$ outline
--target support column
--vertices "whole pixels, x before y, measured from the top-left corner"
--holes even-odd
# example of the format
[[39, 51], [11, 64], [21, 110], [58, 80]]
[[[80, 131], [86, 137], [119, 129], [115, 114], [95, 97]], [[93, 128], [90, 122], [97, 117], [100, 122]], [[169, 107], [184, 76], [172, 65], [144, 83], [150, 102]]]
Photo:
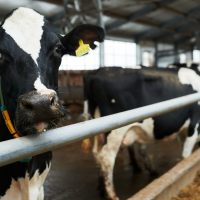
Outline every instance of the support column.
[[194, 62], [193, 59], [194, 59], [193, 56], [194, 44], [191, 44], [190, 49], [191, 47], [191, 52], [190, 50], [191, 54], [191, 58], [192, 62]]
[[179, 57], [178, 48], [178, 44], [176, 43], [174, 43], [174, 61], [175, 63], [179, 63]]
[[158, 67], [158, 43], [156, 42], [153, 44], [155, 45], [155, 49], [154, 62], [154, 66], [157, 67]]
[[195, 31], [195, 49], [200, 50], [200, 44], [199, 31]]
[[[70, 22], [66, 17], [65, 20], [68, 30], [68, 32], [72, 30], [72, 27]], [[67, 6], [68, 0], [62, 0], [63, 4], [66, 14], [68, 14], [68, 11]]]
[[[96, 0], [97, 6], [98, 11], [99, 9], [99, 14], [98, 25], [102, 27], [103, 29], [104, 27], [103, 16], [102, 9], [102, 5], [101, 0]], [[104, 63], [104, 43], [100, 43], [99, 48], [99, 53], [100, 67], [104, 67], [105, 66]]]
[[141, 65], [142, 63], [142, 58], [141, 51], [140, 42], [138, 41], [136, 41], [136, 65]]

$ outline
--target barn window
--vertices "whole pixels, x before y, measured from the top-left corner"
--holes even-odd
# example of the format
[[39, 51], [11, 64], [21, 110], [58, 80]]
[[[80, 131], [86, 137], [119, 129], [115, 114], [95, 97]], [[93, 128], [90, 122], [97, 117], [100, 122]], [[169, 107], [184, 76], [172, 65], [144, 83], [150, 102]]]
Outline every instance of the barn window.
[[151, 52], [149, 51], [144, 51], [142, 55], [142, 65], [143, 65], [147, 67], [152, 66], [151, 59]]
[[200, 51], [198, 50], [194, 50], [193, 53], [193, 62], [200, 62]]
[[131, 68], [135, 66], [136, 66], [136, 45], [135, 43], [116, 41], [110, 40], [106, 40], [105, 43], [104, 47], [105, 47], [104, 53], [105, 53], [104, 57], [105, 65], [106, 67], [119, 66], [125, 68]]
[[[136, 44], [134, 43], [109, 40], [105, 40], [104, 45], [104, 62], [106, 67], [118, 66], [126, 68], [131, 68], [135, 66], [136, 66]], [[85, 56], [77, 57], [67, 55], [62, 58], [62, 62], [60, 67], [59, 70], [90, 70], [99, 68], [100, 63], [99, 58], [99, 48], [97, 47], [94, 51], [90, 50], [89, 54]]]
[[185, 53], [181, 53], [180, 56], [180, 63], [186, 63], [186, 54]]
[[88, 70], [95, 69], [99, 68], [99, 49], [98, 47], [94, 50], [90, 50], [89, 54], [84, 56], [79, 57], [71, 56], [67, 55], [63, 56], [61, 65], [60, 66], [59, 70]]

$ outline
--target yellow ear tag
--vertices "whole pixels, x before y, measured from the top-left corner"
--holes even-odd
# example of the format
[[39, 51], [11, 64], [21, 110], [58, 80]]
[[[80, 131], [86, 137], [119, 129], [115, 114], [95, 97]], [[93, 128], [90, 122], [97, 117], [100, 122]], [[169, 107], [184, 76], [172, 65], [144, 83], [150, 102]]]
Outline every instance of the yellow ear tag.
[[82, 40], [79, 40], [79, 45], [80, 45], [78, 49], [76, 51], [76, 56], [78, 57], [83, 55], [89, 52], [90, 48], [89, 44], [84, 44]]

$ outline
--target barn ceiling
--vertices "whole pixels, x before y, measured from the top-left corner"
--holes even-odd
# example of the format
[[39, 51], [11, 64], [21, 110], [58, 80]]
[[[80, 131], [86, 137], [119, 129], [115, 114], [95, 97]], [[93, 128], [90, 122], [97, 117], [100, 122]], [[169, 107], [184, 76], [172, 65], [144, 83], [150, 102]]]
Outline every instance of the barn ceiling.
[[200, 7], [199, 0], [122, 0], [101, 0], [102, 4], [102, 10], [99, 10], [97, 6], [97, 0], [36, 0], [20, 0], [16, 1], [10, 0], [0, 0], [0, 16], [1, 18], [12, 9], [17, 7], [24, 6], [35, 9], [42, 13], [45, 17], [49, 19], [54, 26], [56, 32], [64, 33], [69, 31], [72, 28], [80, 24], [87, 23], [98, 24], [99, 11], [103, 13], [103, 20], [107, 35], [116, 37], [132, 39], [136, 41], [144, 41], [144, 40], [156, 42], [175, 43], [180, 46], [191, 48], [199, 34], [200, 28]]

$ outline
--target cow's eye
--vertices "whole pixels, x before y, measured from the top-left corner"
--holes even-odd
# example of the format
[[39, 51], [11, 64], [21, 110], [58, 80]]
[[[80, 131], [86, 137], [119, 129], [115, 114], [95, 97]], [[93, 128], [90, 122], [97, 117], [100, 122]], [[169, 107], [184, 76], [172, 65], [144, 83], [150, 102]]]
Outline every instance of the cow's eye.
[[58, 45], [60, 46], [56, 46], [55, 50], [57, 53], [61, 53], [62, 51], [62, 46]]

